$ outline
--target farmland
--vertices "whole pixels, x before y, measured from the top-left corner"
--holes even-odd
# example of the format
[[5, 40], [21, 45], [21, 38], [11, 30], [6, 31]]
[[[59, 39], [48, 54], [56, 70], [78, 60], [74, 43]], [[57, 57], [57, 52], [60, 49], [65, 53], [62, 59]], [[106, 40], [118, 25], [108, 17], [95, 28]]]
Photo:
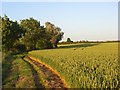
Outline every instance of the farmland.
[[20, 53], [15, 53], [13, 54], [9, 54], [3, 58], [3, 60], [2, 67], [3, 65], [2, 73], [3, 77], [2, 78], [3, 83], [2, 84], [2, 88], [31, 88], [58, 88], [58, 87], [60, 88], [67, 87], [66, 85], [59, 76], [50, 69], [44, 65], [33, 60], [27, 57], [27, 55], [23, 53], [22, 54]]
[[62, 2], [51, 2], [53, 3], [48, 2], [44, 3], [40, 2], [31, 3], [27, 2], [23, 2], [19, 3], [15, 2], [1, 2], [2, 9], [2, 13], [0, 17], [0, 32], [1, 36], [0, 41], [0, 59], [1, 57], [0, 64], [0, 72], [1, 70], [0, 76], [1, 82], [0, 89], [14, 89], [18, 88], [23, 89], [45, 89], [50, 88], [54, 89], [61, 88], [66, 90], [70, 88], [74, 89], [78, 88], [79, 89], [111, 89], [120, 90], [120, 56], [119, 52], [120, 44], [120, 39], [118, 35], [118, 30], [120, 25], [118, 25], [118, 2], [110, 2], [100, 3], [96, 2], [80, 3], [76, 2], [70, 3], [68, 1], [64, 3]]
[[112, 43], [85, 43], [71, 44], [59, 45], [59, 47], [55, 49], [34, 50], [27, 53], [21, 53], [7, 54], [3, 60], [2, 63], [2, 68], [3, 66], [2, 73], [3, 77], [2, 78], [3, 83], [2, 84], [3, 88], [65, 88], [63, 87], [72, 88], [119, 88], [120, 82], [119, 70], [118, 59], [118, 44], [119, 43], [116, 42]]
[[39, 50], [35, 50], [28, 53], [28, 56], [30, 56], [40, 60], [42, 62], [43, 62], [48, 65], [59, 73], [62, 78], [66, 81], [71, 88], [118, 88], [120, 84], [120, 79], [118, 71], [119, 70], [118, 61], [118, 44], [117, 42], [115, 43], [85, 43], [74, 45], [63, 45], [58, 47], [58, 49], [53, 49]]

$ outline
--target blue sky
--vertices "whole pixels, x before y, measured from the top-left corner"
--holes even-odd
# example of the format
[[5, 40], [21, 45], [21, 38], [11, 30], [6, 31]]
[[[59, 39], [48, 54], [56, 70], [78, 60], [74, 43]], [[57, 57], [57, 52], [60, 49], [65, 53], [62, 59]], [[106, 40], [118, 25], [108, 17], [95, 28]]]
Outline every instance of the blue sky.
[[33, 17], [41, 22], [41, 25], [44, 25], [45, 22], [48, 21], [55, 24], [55, 25], [60, 27], [65, 34], [63, 40], [66, 40], [67, 37], [69, 37], [73, 40], [75, 41], [80, 40], [117, 40], [118, 38], [118, 3], [116, 2], [75, 2], [77, 3], [69, 2], [46, 2], [25, 2], [3, 2], [2, 5], [2, 17], [5, 13], [10, 19], [19, 21], [19, 20], [28, 18]]

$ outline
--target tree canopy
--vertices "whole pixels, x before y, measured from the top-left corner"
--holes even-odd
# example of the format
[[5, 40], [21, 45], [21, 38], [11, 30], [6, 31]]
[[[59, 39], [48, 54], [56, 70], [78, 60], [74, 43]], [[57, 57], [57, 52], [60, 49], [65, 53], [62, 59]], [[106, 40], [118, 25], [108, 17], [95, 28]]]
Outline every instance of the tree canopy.
[[20, 23], [16, 22], [18, 21], [14, 21], [10, 20], [6, 15], [4, 17], [0, 17], [0, 18], [2, 22], [2, 45], [4, 49], [8, 51], [9, 50], [12, 48], [15, 48], [16, 46], [20, 48], [20, 49], [24, 49], [20, 47], [22, 46], [22, 47], [24, 46], [27, 51], [31, 50], [40, 49], [53, 48], [57, 48], [57, 45], [60, 40], [62, 40], [63, 34], [65, 33], [61, 32], [61, 28], [60, 28], [49, 22], [47, 22], [46, 21], [45, 26], [41, 26], [39, 21], [33, 18], [26, 19], [20, 20]]
[[21, 36], [21, 35], [23, 32], [22, 28], [20, 26], [17, 21], [14, 22], [11, 20], [5, 15], [2, 19], [1, 17], [2, 21], [2, 42], [3, 50], [9, 50], [13, 48], [15, 43]]
[[56, 48], [58, 43], [62, 38], [64, 33], [62, 31], [61, 33], [61, 28], [57, 27], [53, 24], [49, 23], [51, 22], [46, 22], [45, 25], [47, 27], [45, 27], [48, 34], [50, 38], [50, 42], [52, 43], [54, 48]]
[[69, 43], [74, 42], [69, 38], [67, 38], [67, 43]]

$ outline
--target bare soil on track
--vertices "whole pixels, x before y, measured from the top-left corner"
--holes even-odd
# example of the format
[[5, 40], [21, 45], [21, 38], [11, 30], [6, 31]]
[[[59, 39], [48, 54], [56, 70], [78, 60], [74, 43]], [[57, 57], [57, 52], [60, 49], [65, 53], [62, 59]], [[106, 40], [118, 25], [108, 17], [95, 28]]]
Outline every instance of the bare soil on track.
[[[41, 71], [44, 75], [46, 77], [46, 81], [49, 87], [46, 88], [67, 88], [66, 84], [64, 82], [60, 77], [59, 75], [58, 75], [52, 70], [47, 66], [42, 63], [38, 62], [32, 58], [28, 56], [23, 57], [26, 58], [31, 61], [38, 67], [39, 67]], [[35, 73], [34, 76], [36, 76]], [[35, 81], [38, 82], [40, 81]], [[39, 80], [38, 78], [37, 80]], [[40, 84], [36, 84], [38, 85]], [[40, 86], [36, 86], [38, 87]]]

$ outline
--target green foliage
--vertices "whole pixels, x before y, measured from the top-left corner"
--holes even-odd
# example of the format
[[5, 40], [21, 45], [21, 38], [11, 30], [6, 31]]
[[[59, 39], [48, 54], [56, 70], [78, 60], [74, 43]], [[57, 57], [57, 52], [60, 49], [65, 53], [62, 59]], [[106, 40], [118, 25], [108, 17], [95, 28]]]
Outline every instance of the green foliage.
[[3, 50], [6, 51], [7, 51], [14, 47], [15, 42], [21, 37], [21, 33], [23, 32], [22, 29], [16, 21], [14, 22], [10, 20], [7, 16], [4, 16], [2, 19], [2, 42]]
[[[58, 42], [62, 39], [63, 33], [60, 28], [54, 26], [53, 24], [49, 23], [50, 24], [46, 26], [46, 28], [43, 27], [45, 26], [40, 26], [40, 22], [32, 18], [28, 19], [24, 19], [20, 21], [20, 24], [16, 23], [18, 22], [16, 20], [15, 22], [11, 20], [5, 15], [2, 19], [2, 17], [0, 17], [0, 27], [1, 31], [0, 32], [2, 32], [2, 46], [4, 51], [11, 51], [9, 50], [16, 51], [26, 51], [24, 50], [30, 51], [28, 50], [43, 49], [57, 47]], [[52, 28], [48, 29], [48, 26], [52, 26]]]
[[39, 22], [36, 20], [32, 18], [29, 19], [21, 20], [20, 24], [23, 28], [25, 31], [25, 35], [21, 38], [23, 39], [23, 43], [24, 43], [27, 49], [28, 50], [32, 50], [36, 49], [36, 43], [38, 38], [40, 38], [41, 29], [40, 28], [40, 22]]
[[43, 62], [49, 65], [54, 69], [58, 71], [60, 74], [71, 87], [72, 88], [120, 88], [119, 84], [120, 80], [119, 72], [118, 55], [118, 43], [101, 43], [97, 44], [95, 43], [92, 43], [88, 44], [79, 44], [72, 46], [73, 45], [67, 46], [65, 47], [67, 48], [52, 49], [48, 50], [44, 50], [30, 51], [28, 55], [32, 56], [37, 58]]
[[72, 42], [70, 38], [67, 38], [67, 43], [72, 43], [73, 41]]
[[22, 50], [22, 52], [26, 51], [26, 49], [25, 45], [20, 43], [16, 43], [14, 46], [15, 49], [17, 49], [17, 51], [21, 52]]
[[19, 54], [15, 55], [9, 54], [8, 56], [3, 59], [2, 68], [2, 77], [3, 75], [2, 80], [2, 88], [6, 89], [7, 88], [33, 88], [37, 87], [35, 85], [33, 74], [31, 70], [29, 65], [24, 61], [23, 62], [22, 57], [25, 55], [23, 54]]
[[2, 50], [2, 17], [0, 15], [0, 53]]
[[67, 38], [67, 42], [71, 42], [71, 39], [69, 38]]
[[56, 48], [58, 43], [62, 38], [64, 34], [65, 33], [61, 32], [61, 28], [57, 27], [53, 24], [49, 23], [51, 22], [46, 22], [45, 25], [47, 27], [45, 27], [48, 34], [50, 38], [50, 42], [52, 43], [54, 48]]
[[[23, 41], [27, 49], [28, 50], [43, 49], [48, 48], [52, 48], [54, 47], [50, 44], [53, 44], [55, 48], [56, 46], [57, 48], [57, 44], [61, 39], [63, 34], [62, 33], [61, 31], [60, 33], [60, 28], [56, 28], [54, 25], [54, 29], [52, 28], [48, 29], [48, 27], [49, 25], [45, 26], [47, 27], [45, 28], [42, 26], [40, 26], [40, 22], [32, 18], [29, 19], [21, 20], [20, 26], [21, 25], [25, 31], [25, 35], [23, 37]], [[53, 29], [52, 32], [49, 30]], [[49, 24], [51, 25], [53, 24]]]

